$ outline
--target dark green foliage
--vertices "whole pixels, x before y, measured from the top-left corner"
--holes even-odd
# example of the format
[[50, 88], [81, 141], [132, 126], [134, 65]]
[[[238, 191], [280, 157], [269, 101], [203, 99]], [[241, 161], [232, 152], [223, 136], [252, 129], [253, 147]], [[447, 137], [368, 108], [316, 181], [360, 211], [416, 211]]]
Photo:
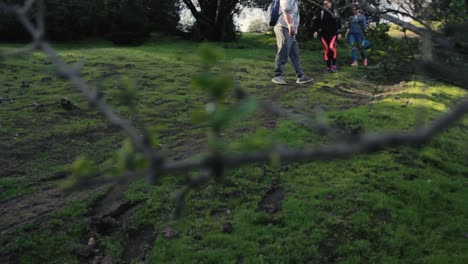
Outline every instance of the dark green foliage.
[[[80, 1], [70, 0], [45, 0], [46, 8], [46, 35], [47, 39], [64, 41], [71, 40], [78, 40], [93, 37], [108, 37], [110, 33], [119, 32], [130, 32], [147, 36], [148, 32], [153, 31], [158, 31], [170, 33], [175, 33], [179, 18], [179, 6], [177, 1], [173, 0], [111, 0], [107, 1], [101, 0], [84, 0]], [[7, 41], [30, 41], [22, 25], [13, 16], [0, 13], [0, 40]], [[5, 1], [10, 4], [22, 5], [24, 1], [22, 0]], [[30, 15], [34, 14], [36, 6], [30, 11]], [[139, 43], [144, 38], [137, 37]]]
[[117, 45], [141, 45], [149, 36], [149, 34], [144, 32], [125, 32], [116, 31], [118, 32], [113, 32], [108, 35], [107, 36], [107, 40], [108, 39]]
[[314, 25], [313, 23], [315, 18], [321, 9], [309, 1], [304, 1], [302, 4], [300, 11], [301, 18], [301, 22], [299, 30], [299, 37], [302, 39], [311, 39], [313, 36], [313, 29]]
[[422, 16], [426, 19], [434, 21], [440, 21], [444, 23], [461, 23], [466, 22], [467, 18], [468, 6], [468, 2], [464, 0], [437, 0], [429, 1], [413, 0], [414, 5], [414, 9], [418, 15]]
[[[21, 26], [19, 24], [14, 16], [10, 14], [7, 14], [4, 10], [0, 10], [0, 41], [24, 42], [27, 42], [31, 40], [30, 34]], [[5, 3], [10, 4], [14, 4], [18, 5], [23, 2], [20, 0], [6, 0]]]
[[88, 37], [98, 36], [107, 30], [109, 26], [108, 15], [104, 1], [82, 0], [84, 1], [62, 0], [46, 0], [46, 22], [47, 28], [46, 33], [46, 37], [53, 40], [76, 40]]
[[181, 8], [180, 1], [176, 0], [146, 0], [150, 3], [146, 5], [145, 14], [148, 18], [150, 25], [149, 25], [151, 29], [160, 32], [169, 33], [171, 34], [176, 33], [178, 24], [180, 19], [179, 14]]

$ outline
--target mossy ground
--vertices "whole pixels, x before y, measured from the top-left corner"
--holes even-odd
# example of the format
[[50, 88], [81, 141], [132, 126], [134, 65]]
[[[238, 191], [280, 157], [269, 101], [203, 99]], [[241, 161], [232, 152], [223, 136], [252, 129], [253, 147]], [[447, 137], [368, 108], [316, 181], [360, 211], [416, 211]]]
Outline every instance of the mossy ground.
[[[144, 180], [135, 181], [125, 193], [129, 200], [143, 202], [133, 213], [132, 226], [153, 224], [158, 234], [148, 258], [154, 263], [329, 263], [468, 263], [468, 257], [468, 181], [468, 119], [465, 118], [424, 146], [416, 149], [404, 147], [390, 148], [375, 154], [359, 155], [347, 160], [320, 161], [307, 163], [252, 165], [228, 171], [222, 183], [215, 183], [189, 193], [181, 219], [168, 220], [174, 206], [171, 195], [183, 185], [186, 175], [168, 175], [156, 186], [148, 187]], [[0, 61], [0, 197], [2, 214], [14, 209], [16, 214], [35, 214], [29, 207], [16, 206], [52, 190], [76, 157], [84, 156], [101, 163], [121, 146], [124, 135], [96, 112], [70, 83], [57, 77], [54, 68], [42, 54], [34, 54]], [[349, 54], [344, 44], [340, 45], [339, 61], [340, 71], [335, 74], [321, 73], [324, 66], [318, 41], [301, 44], [304, 71], [315, 79], [311, 85], [296, 85], [292, 67], [286, 67], [288, 85], [279, 87], [270, 82], [275, 52], [274, 36], [246, 35], [240, 42], [223, 44], [226, 62], [241, 85], [255, 97], [274, 101], [284, 107], [308, 116], [312, 115], [317, 104], [326, 110], [327, 118], [347, 134], [409, 129], [429, 121], [455, 105], [468, 92], [459, 88], [418, 76], [386, 79], [382, 68], [352, 68], [348, 66]], [[93, 86], [101, 87], [108, 102], [127, 118], [144, 122], [157, 138], [159, 149], [171, 158], [180, 159], [206, 151], [206, 126], [192, 122], [192, 111], [202, 108], [207, 100], [203, 92], [191, 87], [192, 77], [202, 71], [196, 57], [198, 44], [176, 39], [157, 38], [141, 47], [114, 47], [106, 43], [84, 43], [55, 46], [68, 63], [83, 61], [82, 77]], [[40, 210], [46, 217], [19, 226], [1, 235], [0, 260], [27, 263], [79, 263], [87, 260], [86, 245], [89, 238], [89, 210], [104, 190], [89, 190], [90, 195], [76, 197], [50, 211]], [[222, 133], [227, 146], [235, 150], [250, 146], [260, 147], [266, 141], [295, 146], [316, 145], [332, 141], [292, 122], [258, 112], [255, 116], [240, 120]], [[96, 237], [101, 254], [112, 256], [117, 263], [124, 253], [128, 233], [118, 231]], [[134, 112], [122, 97], [122, 86], [128, 77], [138, 89]], [[261, 206], [265, 197], [279, 190], [282, 195], [277, 201], [279, 209], [272, 213]], [[80, 108], [69, 111], [58, 106], [61, 97], [66, 97]], [[161, 232], [168, 225], [178, 234], [168, 240]], [[375, 51], [375, 59], [390, 55]], [[1, 45], [2, 49], [9, 50], [19, 45]], [[2, 223], [2, 231], [12, 223]], [[376, 62], [371, 53], [370, 62]]]

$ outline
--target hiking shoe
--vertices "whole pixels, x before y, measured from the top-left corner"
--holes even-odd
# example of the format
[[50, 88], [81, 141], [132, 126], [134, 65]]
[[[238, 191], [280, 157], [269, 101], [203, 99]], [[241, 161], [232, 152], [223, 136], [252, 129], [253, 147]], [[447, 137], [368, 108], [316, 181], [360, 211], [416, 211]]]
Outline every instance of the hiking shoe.
[[305, 84], [310, 82], [313, 81], [313, 78], [308, 77], [305, 75], [301, 76], [303, 77], [297, 78], [296, 83], [299, 84]]
[[272, 78], [272, 82], [279, 85], [286, 85], [286, 81], [285, 81], [283, 76], [276, 76]]
[[330, 67], [326, 67], [328, 68], [324, 69], [324, 72], [330, 72], [332, 68]]
[[368, 66], [368, 60], [366, 59], [363, 60], [363, 65], [366, 66]]
[[331, 68], [333, 71], [333, 72], [337, 72], [338, 70], [336, 65], [332, 65]]
[[355, 61], [350, 65], [353, 66], [358, 66], [358, 62], [356, 61]]

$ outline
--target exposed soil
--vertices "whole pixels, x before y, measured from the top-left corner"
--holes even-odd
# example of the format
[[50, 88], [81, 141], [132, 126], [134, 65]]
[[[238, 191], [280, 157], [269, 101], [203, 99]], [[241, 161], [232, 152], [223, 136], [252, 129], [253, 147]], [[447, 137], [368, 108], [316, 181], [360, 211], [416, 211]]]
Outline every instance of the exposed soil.
[[[98, 240], [117, 232], [123, 232], [127, 233], [127, 241], [120, 261], [123, 263], [145, 262], [152, 250], [157, 233], [153, 225], [135, 226], [133, 222], [133, 215], [135, 211], [141, 204], [140, 202], [133, 202], [126, 199], [123, 194], [127, 187], [137, 176], [135, 173], [134, 175], [127, 175], [128, 182], [113, 186], [111, 191], [100, 200], [93, 205], [89, 213], [90, 220], [89, 223], [89, 239]], [[109, 256], [98, 255], [87, 256], [93, 262], [101, 263]]]
[[352, 239], [352, 231], [349, 226], [347, 226], [345, 222], [333, 225], [329, 226], [327, 231], [328, 235], [326, 239], [322, 241], [319, 245], [319, 251], [320, 255], [321, 263], [336, 263], [341, 258], [335, 251], [338, 246], [346, 243]]
[[[3, 215], [0, 219], [0, 234], [3, 235], [9, 233], [26, 224], [37, 223], [43, 222], [53, 212], [68, 205], [73, 201], [82, 200], [89, 196], [90, 190], [84, 190], [71, 193], [68, 193], [55, 188], [50, 189], [44, 189], [36, 194], [32, 195], [27, 195], [19, 197], [0, 203], [0, 215]], [[93, 191], [104, 191], [109, 186], [101, 186]]]
[[282, 210], [282, 204], [285, 198], [285, 193], [284, 189], [281, 184], [281, 178], [279, 174], [283, 171], [289, 170], [289, 166], [285, 166], [278, 168], [265, 165], [263, 167], [263, 173], [260, 179], [262, 181], [269, 179], [271, 179], [271, 184], [268, 188], [262, 199], [257, 206], [257, 210], [264, 211], [271, 214], [274, 214]]
[[282, 203], [284, 199], [285, 195], [285, 194], [284, 190], [280, 187], [272, 187], [266, 194], [262, 199], [260, 202], [258, 206], [259, 209], [267, 212], [273, 214], [278, 212], [282, 210]]
[[129, 238], [128, 238], [122, 258], [123, 263], [132, 263], [140, 261], [144, 263], [148, 258], [151, 251], [154, 245], [155, 239], [157, 234], [154, 227], [151, 225], [147, 225], [137, 229], [133, 229], [128, 232]]
[[321, 89], [327, 92], [340, 97], [344, 98], [353, 99], [348, 103], [342, 103], [339, 109], [344, 110], [367, 104], [369, 103], [371, 97], [371, 93], [364, 89], [360, 89], [356, 87], [351, 87], [345, 84], [340, 84], [333, 87], [327, 86], [322, 86]]

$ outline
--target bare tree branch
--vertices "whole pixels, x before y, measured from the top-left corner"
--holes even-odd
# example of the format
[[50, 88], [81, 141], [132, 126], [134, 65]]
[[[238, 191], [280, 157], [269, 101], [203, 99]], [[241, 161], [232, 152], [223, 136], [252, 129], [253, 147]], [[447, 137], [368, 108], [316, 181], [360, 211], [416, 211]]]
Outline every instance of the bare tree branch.
[[390, 13], [399, 14], [412, 19], [415, 21], [416, 21], [422, 25], [428, 30], [432, 30], [432, 29], [428, 24], [417, 17], [410, 14], [411, 13], [401, 11], [395, 9], [387, 8], [383, 9], [380, 13], [375, 13], [380, 16], [387, 13]]
[[377, 8], [369, 5], [365, 5], [362, 7], [372, 13], [379, 14], [383, 18], [402, 27], [411, 31], [423, 37], [429, 37], [431, 40], [440, 45], [451, 50], [457, 50], [457, 45], [455, 41], [447, 37], [442, 34], [429, 29], [421, 28], [399, 19], [383, 12]]
[[[43, 0], [38, 0], [38, 9], [36, 25], [31, 22], [27, 15], [28, 11], [36, 1], [28, 0], [23, 7], [10, 7], [0, 0], [0, 7], [9, 12], [15, 14], [28, 31], [33, 37], [33, 43], [18, 52], [1, 55], [7, 56], [37, 49], [42, 50], [56, 66], [59, 74], [74, 84], [82, 93], [88, 101], [100, 111], [109, 122], [121, 128], [130, 138], [136, 150], [146, 155], [151, 164], [148, 170], [148, 180], [153, 183], [159, 175], [165, 173], [179, 171], [206, 170], [211, 172], [197, 179], [190, 179], [178, 197], [184, 198], [188, 191], [207, 182], [212, 178], [216, 179], [221, 176], [225, 168], [231, 168], [253, 163], [264, 163], [269, 161], [273, 158], [289, 162], [298, 162], [345, 158], [362, 153], [372, 153], [389, 147], [402, 146], [416, 146], [428, 142], [438, 133], [452, 125], [468, 112], [468, 99], [466, 98], [453, 109], [438, 118], [425, 127], [406, 132], [390, 132], [377, 135], [364, 135], [353, 142], [340, 141], [336, 143], [308, 148], [292, 148], [276, 147], [269, 151], [262, 151], [238, 154], [228, 154], [219, 149], [214, 149], [207, 157], [197, 158], [189, 158], [185, 160], [168, 162], [151, 147], [149, 134], [146, 130], [138, 131], [130, 121], [123, 118], [115, 112], [111, 106], [105, 102], [99, 89], [93, 89], [80, 77], [80, 65], [73, 67], [66, 63], [43, 37], [45, 31], [44, 16], [44, 5]], [[334, 132], [326, 122], [320, 119], [320, 109], [317, 110], [319, 117], [317, 121], [291, 113], [270, 102], [257, 100], [265, 110], [278, 116], [294, 120], [322, 134]], [[371, 6], [364, 7], [371, 12], [378, 13], [384, 18], [392, 22], [430, 39], [445, 47], [455, 48], [453, 41], [440, 34], [427, 29], [419, 28], [382, 12], [376, 8]], [[432, 62], [426, 65], [426, 70], [439, 74], [443, 74], [460, 81], [463, 87], [467, 88], [468, 80], [466, 76], [458, 77], [439, 65]], [[244, 100], [250, 97], [239, 87], [236, 92], [239, 98]], [[216, 134], [220, 131], [211, 131]]]
[[[346, 158], [356, 154], [371, 153], [390, 147], [403, 146], [417, 146], [427, 142], [437, 134], [453, 124], [466, 114], [468, 113], [468, 98], [465, 98], [462, 102], [449, 112], [443, 115], [424, 128], [417, 129], [408, 133], [400, 132], [393, 132], [385, 134], [373, 135], [365, 135], [355, 142], [349, 143], [339, 143], [307, 149], [287, 149], [283, 148], [270, 151], [248, 153], [244, 153], [240, 155], [226, 155], [221, 158], [224, 167], [235, 167], [249, 163], [262, 163], [269, 162], [273, 156], [283, 161], [294, 162], [324, 160]], [[162, 170], [165, 172], [183, 171], [208, 168], [214, 165], [213, 156], [203, 158], [189, 159], [182, 161], [172, 162], [165, 164]]]

